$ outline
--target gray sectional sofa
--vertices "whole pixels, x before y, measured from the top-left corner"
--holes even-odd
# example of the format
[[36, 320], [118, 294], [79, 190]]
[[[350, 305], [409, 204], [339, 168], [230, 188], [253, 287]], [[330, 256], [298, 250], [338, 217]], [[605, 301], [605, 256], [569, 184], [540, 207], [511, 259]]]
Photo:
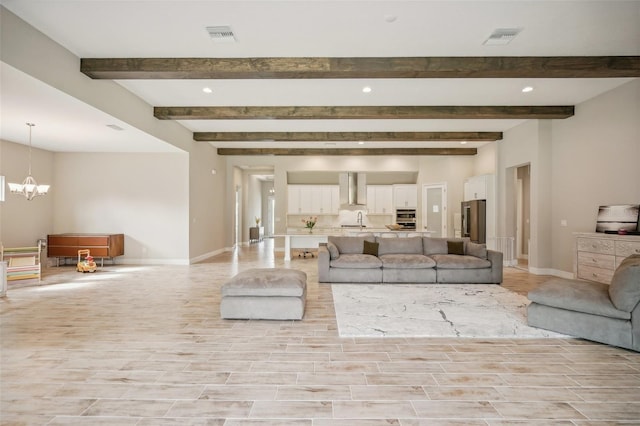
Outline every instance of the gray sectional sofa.
[[383, 238], [371, 236], [329, 236], [327, 244], [320, 244], [318, 251], [318, 274], [319, 282], [328, 283], [334, 282], [351, 283], [494, 283], [498, 284], [502, 282], [503, 256], [501, 252], [486, 249], [485, 245], [472, 243], [466, 239], [433, 238], [429, 237]]

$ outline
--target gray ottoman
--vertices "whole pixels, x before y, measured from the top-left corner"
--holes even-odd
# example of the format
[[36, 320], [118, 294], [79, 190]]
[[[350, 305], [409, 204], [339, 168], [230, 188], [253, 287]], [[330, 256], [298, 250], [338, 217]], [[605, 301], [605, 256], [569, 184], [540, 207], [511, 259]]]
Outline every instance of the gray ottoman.
[[261, 268], [257, 269], [250, 269], [239, 273], [222, 286], [222, 297], [220, 307], [221, 317], [225, 319], [254, 319], [277, 320], [299, 320], [303, 318], [306, 298], [306, 273], [298, 270], [279, 268]]

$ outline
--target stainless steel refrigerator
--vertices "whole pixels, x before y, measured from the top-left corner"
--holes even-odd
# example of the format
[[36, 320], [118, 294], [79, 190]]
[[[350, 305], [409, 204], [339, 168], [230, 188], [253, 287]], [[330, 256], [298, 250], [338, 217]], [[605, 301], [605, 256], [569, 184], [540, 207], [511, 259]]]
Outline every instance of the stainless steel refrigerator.
[[486, 200], [473, 200], [469, 201], [463, 201], [461, 206], [462, 226], [462, 237], [469, 237], [472, 242], [484, 244], [486, 241]]

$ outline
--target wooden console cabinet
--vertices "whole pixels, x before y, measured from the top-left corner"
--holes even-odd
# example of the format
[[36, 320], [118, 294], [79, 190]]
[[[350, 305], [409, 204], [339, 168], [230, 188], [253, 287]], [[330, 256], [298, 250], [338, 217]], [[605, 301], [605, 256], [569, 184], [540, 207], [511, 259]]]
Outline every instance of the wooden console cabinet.
[[55, 234], [47, 236], [47, 253], [48, 257], [56, 257], [57, 259], [70, 257], [77, 258], [79, 249], [89, 249], [91, 254], [95, 258], [100, 258], [103, 264], [104, 257], [113, 261], [115, 257], [124, 255], [124, 234], [80, 234], [68, 233], [66, 234]]

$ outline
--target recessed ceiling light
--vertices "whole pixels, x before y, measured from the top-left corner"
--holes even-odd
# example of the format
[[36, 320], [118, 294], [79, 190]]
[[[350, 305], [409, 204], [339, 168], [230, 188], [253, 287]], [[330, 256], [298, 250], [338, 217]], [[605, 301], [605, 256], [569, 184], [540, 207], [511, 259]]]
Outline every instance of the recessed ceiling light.
[[388, 23], [392, 23], [396, 21], [398, 16], [389, 14], [384, 16], [384, 20]]
[[365, 93], [369, 93], [373, 90], [372, 89], [370, 86], [366, 86], [362, 88], [362, 92]]
[[208, 94], [212, 93], [212, 89], [208, 87], [204, 87], [202, 90], [203, 92]]
[[531, 86], [527, 86], [522, 89], [523, 94], [524, 93], [528, 93], [533, 91], [535, 89]]
[[460, 144], [463, 145], [467, 144], [467, 141], [461, 141]]
[[363, 141], [359, 141], [358, 144], [360, 145], [364, 145], [365, 142]]

